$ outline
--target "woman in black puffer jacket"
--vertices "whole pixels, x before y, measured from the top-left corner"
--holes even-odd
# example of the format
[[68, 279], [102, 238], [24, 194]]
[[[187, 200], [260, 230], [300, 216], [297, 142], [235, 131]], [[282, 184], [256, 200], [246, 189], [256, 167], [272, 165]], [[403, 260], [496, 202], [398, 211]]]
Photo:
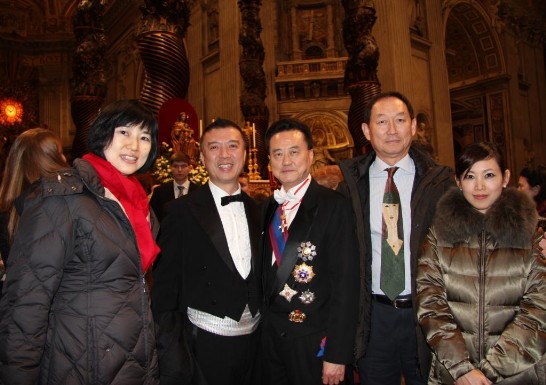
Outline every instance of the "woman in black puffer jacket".
[[456, 180], [460, 189], [454, 188], [446, 193], [439, 202], [433, 223], [419, 259], [417, 282], [418, 318], [434, 356], [428, 384], [478, 384], [529, 385], [546, 383], [542, 358], [546, 350], [546, 263], [538, 245], [543, 233], [536, 230], [537, 214], [534, 203], [523, 193], [507, 187], [509, 176], [498, 150], [489, 143], [478, 143], [470, 146], [463, 151], [456, 165]]
[[104, 108], [91, 127], [88, 142], [90, 153], [75, 161], [74, 167], [59, 171], [55, 177], [42, 179], [34, 185], [26, 200], [8, 263], [5, 293], [0, 302], [0, 383], [7, 385], [49, 384], [84, 384], [155, 385], [159, 383], [153, 324], [145, 275], [159, 251], [154, 239], [147, 197], [142, 187], [132, 174], [147, 170], [154, 162], [157, 146], [157, 123], [153, 115], [138, 101], [118, 101]]

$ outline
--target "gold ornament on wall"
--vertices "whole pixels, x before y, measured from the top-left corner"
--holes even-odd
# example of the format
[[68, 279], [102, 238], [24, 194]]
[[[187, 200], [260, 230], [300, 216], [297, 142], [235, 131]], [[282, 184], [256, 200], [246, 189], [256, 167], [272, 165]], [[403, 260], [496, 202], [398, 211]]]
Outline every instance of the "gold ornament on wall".
[[22, 103], [14, 99], [9, 98], [0, 99], [0, 126], [9, 126], [22, 123], [23, 113], [23, 107]]

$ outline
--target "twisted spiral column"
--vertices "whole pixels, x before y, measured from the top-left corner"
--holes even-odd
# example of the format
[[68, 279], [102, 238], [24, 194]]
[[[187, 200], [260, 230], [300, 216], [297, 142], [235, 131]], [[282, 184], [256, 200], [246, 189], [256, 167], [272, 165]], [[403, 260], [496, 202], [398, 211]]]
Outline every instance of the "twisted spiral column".
[[376, 20], [376, 13], [373, 2], [369, 0], [342, 0], [345, 11], [345, 18], [343, 24], [343, 38], [349, 57], [345, 71], [345, 86], [351, 96], [351, 104], [348, 114], [348, 126], [355, 144], [355, 155], [360, 151], [364, 152], [368, 142], [364, 135], [361, 127], [364, 119], [364, 113], [367, 102], [375, 95], [381, 92], [381, 87], [377, 75], [377, 69], [379, 58], [379, 51], [375, 39], [370, 32]]
[[185, 46], [182, 40], [176, 33], [165, 31], [150, 31], [142, 34], [138, 36], [137, 43], [140, 54], [145, 70], [145, 76], [144, 85], [140, 95], [140, 100], [152, 110], [156, 115], [162, 104], [166, 101], [175, 98], [186, 98], [189, 85], [189, 63], [186, 54]]
[[76, 41], [72, 67], [72, 79], [71, 116], [76, 129], [75, 136], [73, 140], [71, 158], [82, 157], [87, 151], [87, 139], [90, 126], [98, 113], [106, 95], [107, 90], [104, 67], [106, 50], [106, 38], [103, 24], [104, 6], [101, 0], [93, 0], [91, 1], [81, 1], [78, 5], [75, 13], [73, 22]]

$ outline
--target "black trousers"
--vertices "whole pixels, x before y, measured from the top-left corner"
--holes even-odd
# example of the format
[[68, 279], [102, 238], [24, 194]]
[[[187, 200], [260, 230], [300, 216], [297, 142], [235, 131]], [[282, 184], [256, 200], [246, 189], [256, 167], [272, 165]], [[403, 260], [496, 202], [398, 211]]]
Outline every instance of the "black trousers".
[[191, 331], [192, 347], [199, 370], [208, 385], [256, 385], [260, 383], [260, 374], [258, 368], [259, 358], [260, 328], [248, 335], [227, 337], [208, 332], [191, 324]]
[[358, 367], [361, 385], [400, 385], [402, 375], [404, 376], [406, 385], [427, 385], [427, 378], [420, 376], [418, 368], [417, 346], [415, 329], [414, 312], [412, 308], [404, 309], [397, 309], [392, 306], [372, 301], [370, 338], [365, 355], [358, 363]]
[[[322, 377], [323, 357], [317, 357], [320, 347], [321, 340], [326, 335], [323, 333], [314, 333], [295, 338], [287, 338], [283, 335], [281, 335], [270, 325], [269, 320], [262, 324], [263, 332], [263, 360], [262, 364], [263, 378], [262, 383], [265, 385], [322, 385]], [[346, 367], [346, 373], [353, 369], [350, 367]], [[342, 384], [348, 384], [345, 380]]]

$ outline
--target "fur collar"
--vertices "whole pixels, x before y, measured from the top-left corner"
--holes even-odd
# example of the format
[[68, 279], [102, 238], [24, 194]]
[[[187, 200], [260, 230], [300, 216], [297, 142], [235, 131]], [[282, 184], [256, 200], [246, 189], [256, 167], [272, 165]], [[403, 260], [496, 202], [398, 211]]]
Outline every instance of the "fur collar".
[[534, 203], [527, 195], [512, 188], [504, 189], [501, 195], [485, 214], [478, 212], [467, 202], [462, 193], [457, 187], [453, 187], [445, 193], [438, 203], [435, 218], [433, 222], [436, 234], [439, 239], [452, 244], [467, 241], [471, 237], [477, 235], [483, 230], [490, 234], [500, 247], [529, 247], [536, 229], [538, 217]]

